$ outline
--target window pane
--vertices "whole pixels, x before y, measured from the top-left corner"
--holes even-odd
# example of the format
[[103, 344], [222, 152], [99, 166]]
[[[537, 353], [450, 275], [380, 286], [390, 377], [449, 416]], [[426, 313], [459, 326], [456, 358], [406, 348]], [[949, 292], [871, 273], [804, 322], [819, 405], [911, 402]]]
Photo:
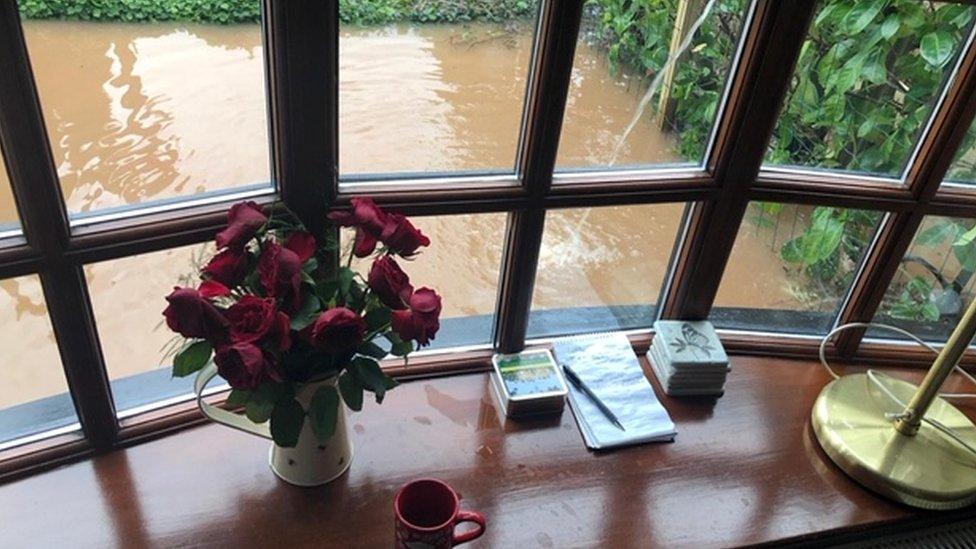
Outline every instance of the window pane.
[[193, 377], [172, 378], [170, 357], [164, 357], [164, 348], [176, 337], [165, 324], [162, 312], [166, 305], [165, 298], [176, 285], [197, 285], [197, 265], [205, 263], [206, 255], [213, 252], [213, 245], [201, 244], [107, 261], [86, 266], [85, 271], [99, 335], [117, 409], [121, 414], [133, 408], [167, 399], [191, 394]]
[[881, 217], [879, 213], [862, 210], [804, 206], [757, 202], [750, 204], [748, 212], [740, 228], [709, 319], [718, 326], [725, 328], [820, 334], [826, 333], [834, 321], [842, 301], [848, 292], [865, 250], [873, 237]]
[[12, 440], [52, 430], [76, 425], [77, 417], [67, 386], [39, 280], [34, 274], [0, 281], [0, 316], [4, 330], [0, 334], [5, 358], [0, 369], [0, 447]]
[[[513, 172], [538, 4], [535, 0], [520, 2], [489, 3], [462, 3], [449, 7], [445, 3], [399, 2], [389, 8], [390, 13], [381, 13], [370, 3], [340, 2], [339, 132], [340, 174], [349, 175], [390, 172], [433, 172], [472, 171]], [[407, 21], [432, 21], [426, 24]]]
[[954, 183], [969, 185], [976, 185], [976, 124], [974, 124], [968, 130], [960, 147], [956, 153], [953, 161], [946, 175], [945, 179]]
[[[596, 0], [586, 4], [575, 58], [571, 85], [557, 159], [557, 168], [603, 168], [614, 166], [697, 164], [702, 161], [737, 46], [749, 2], [745, 0], [688, 1], [676, 2], [653, 1], [640, 3], [640, 9], [629, 3], [606, 0]], [[670, 56], [677, 60], [668, 65]]]
[[911, 0], [827, 0], [821, 4], [800, 55], [788, 99], [765, 159], [772, 164], [850, 171], [897, 177], [901, 174], [930, 115], [971, 27], [975, 7]]
[[[81, 13], [74, 13], [73, 3], [20, 2], [25, 19], [23, 24], [46, 124], [68, 210], [75, 214], [145, 203], [156, 200], [186, 198], [210, 191], [228, 191], [270, 185], [264, 70], [258, 0], [240, 0], [232, 14], [187, 9], [174, 17], [180, 1], [118, 8], [79, 4]], [[213, 22], [173, 22], [129, 23], [119, 19], [168, 19], [215, 18]], [[33, 16], [81, 18], [94, 21], [33, 20]]]
[[[907, 251], [875, 317], [874, 321], [900, 327], [926, 340], [945, 341], [958, 322], [973, 296], [976, 267], [976, 247], [973, 243], [975, 220], [932, 216], [925, 219]], [[899, 334], [885, 330], [870, 330], [869, 337], [901, 338]]]
[[19, 226], [19, 219], [11, 187], [2, 152], [0, 150], [0, 231], [14, 229]]
[[663, 204], [560, 210], [552, 210], [547, 213], [527, 336], [533, 338], [585, 332], [649, 327], [657, 317], [657, 305], [684, 210], [684, 204]]
[[[412, 260], [396, 260], [408, 275], [415, 288], [432, 287], [442, 298], [442, 311], [439, 331], [427, 350], [490, 343], [492, 332], [506, 220], [505, 214], [471, 214], [465, 215], [430, 217], [410, 217], [413, 224], [431, 239], [431, 245], [425, 248]], [[353, 264], [353, 268], [365, 277], [373, 260], [357, 260]], [[353, 237], [353, 230], [343, 230], [344, 253], [348, 253]]]

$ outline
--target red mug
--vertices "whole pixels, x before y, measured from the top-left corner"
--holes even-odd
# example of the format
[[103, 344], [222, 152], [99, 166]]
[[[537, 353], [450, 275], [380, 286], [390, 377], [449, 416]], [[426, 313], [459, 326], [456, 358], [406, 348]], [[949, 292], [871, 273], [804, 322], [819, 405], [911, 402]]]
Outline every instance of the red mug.
[[[399, 489], [394, 498], [396, 541], [394, 546], [398, 549], [444, 549], [473, 540], [481, 536], [485, 530], [485, 518], [480, 513], [460, 510], [459, 496], [450, 486], [443, 482], [432, 478], [425, 478], [409, 482]], [[477, 529], [459, 534], [455, 534], [455, 526], [462, 522], [472, 522], [478, 525]]]

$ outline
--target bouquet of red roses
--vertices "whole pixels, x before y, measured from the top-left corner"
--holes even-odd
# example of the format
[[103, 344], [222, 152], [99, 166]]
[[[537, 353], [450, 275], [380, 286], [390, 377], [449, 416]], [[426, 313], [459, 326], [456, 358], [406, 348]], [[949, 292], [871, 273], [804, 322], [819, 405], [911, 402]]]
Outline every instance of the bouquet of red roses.
[[[373, 393], [378, 404], [396, 383], [381, 370], [378, 361], [390, 354], [405, 358], [415, 347], [428, 345], [438, 330], [442, 299], [434, 290], [424, 287], [415, 289], [394, 258], [410, 258], [431, 242], [404, 216], [384, 211], [367, 198], [352, 199], [351, 212], [334, 212], [328, 216], [337, 226], [355, 228], [355, 239], [347, 261], [337, 271], [320, 268], [318, 262], [337, 250], [337, 242], [319, 242], [294, 219], [273, 217], [252, 201], [235, 204], [228, 212], [228, 227], [216, 235], [217, 252], [201, 270], [199, 287], [175, 287], [163, 312], [170, 329], [186, 338], [173, 360], [173, 376], [183, 377], [196, 372], [213, 360], [219, 374], [233, 387], [227, 401], [244, 406], [247, 417], [258, 424], [270, 419], [272, 436], [278, 446], [294, 447], [307, 416], [317, 439], [324, 441], [334, 432], [340, 397], [354, 411], [361, 410], [364, 390]], [[307, 384], [332, 378], [338, 383], [321, 385], [306, 410], [295, 398], [296, 390]], [[353, 257], [375, 257], [365, 279], [350, 268]]]

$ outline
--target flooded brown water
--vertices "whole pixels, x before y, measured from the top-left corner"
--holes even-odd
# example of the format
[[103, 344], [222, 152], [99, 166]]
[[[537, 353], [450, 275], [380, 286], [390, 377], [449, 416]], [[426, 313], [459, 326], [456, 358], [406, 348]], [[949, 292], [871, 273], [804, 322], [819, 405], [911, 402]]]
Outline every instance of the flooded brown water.
[[[111, 24], [29, 21], [24, 26], [51, 143], [69, 211], [78, 213], [263, 182], [269, 180], [267, 131], [261, 38], [257, 27], [156, 24]], [[514, 162], [531, 42], [528, 26], [513, 33], [494, 26], [394, 26], [377, 29], [344, 29], [341, 39], [340, 165], [344, 175], [390, 171], [510, 170]], [[656, 301], [684, 205], [656, 205], [558, 211], [549, 214], [533, 304], [537, 309]], [[92, 265], [85, 268], [109, 372], [114, 379], [158, 367], [160, 347], [171, 337], [160, 323], [164, 295], [192, 266], [196, 246]], [[418, 283], [437, 288], [445, 298], [445, 317], [492, 313], [494, 307], [505, 215], [495, 214], [419, 219], [434, 245], [406, 268]], [[601, 51], [580, 45], [558, 162], [563, 167], [606, 165], [616, 139], [629, 122], [642, 91], [639, 80], [610, 72]], [[0, 339], [11, 356], [30, 357], [5, 366], [0, 375], [0, 408], [65, 390], [38, 283], [29, 278], [0, 282], [0, 313], [6, 329]], [[737, 246], [748, 259], [730, 265], [721, 300], [758, 307], [792, 303], [778, 254], [762, 239], [741, 239]], [[620, 164], [677, 161], [669, 138], [650, 122], [639, 124], [619, 159]], [[16, 219], [6, 182], [0, 194], [0, 221]]]

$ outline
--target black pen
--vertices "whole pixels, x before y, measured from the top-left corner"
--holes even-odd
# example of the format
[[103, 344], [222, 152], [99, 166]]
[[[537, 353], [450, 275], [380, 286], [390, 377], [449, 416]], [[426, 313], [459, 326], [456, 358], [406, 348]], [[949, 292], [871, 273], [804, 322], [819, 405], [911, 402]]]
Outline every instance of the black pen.
[[573, 385], [575, 387], [587, 395], [607, 418], [617, 427], [624, 431], [626, 430], [615, 415], [592, 391], [576, 374], [566, 363], [561, 365], [566, 376]]

